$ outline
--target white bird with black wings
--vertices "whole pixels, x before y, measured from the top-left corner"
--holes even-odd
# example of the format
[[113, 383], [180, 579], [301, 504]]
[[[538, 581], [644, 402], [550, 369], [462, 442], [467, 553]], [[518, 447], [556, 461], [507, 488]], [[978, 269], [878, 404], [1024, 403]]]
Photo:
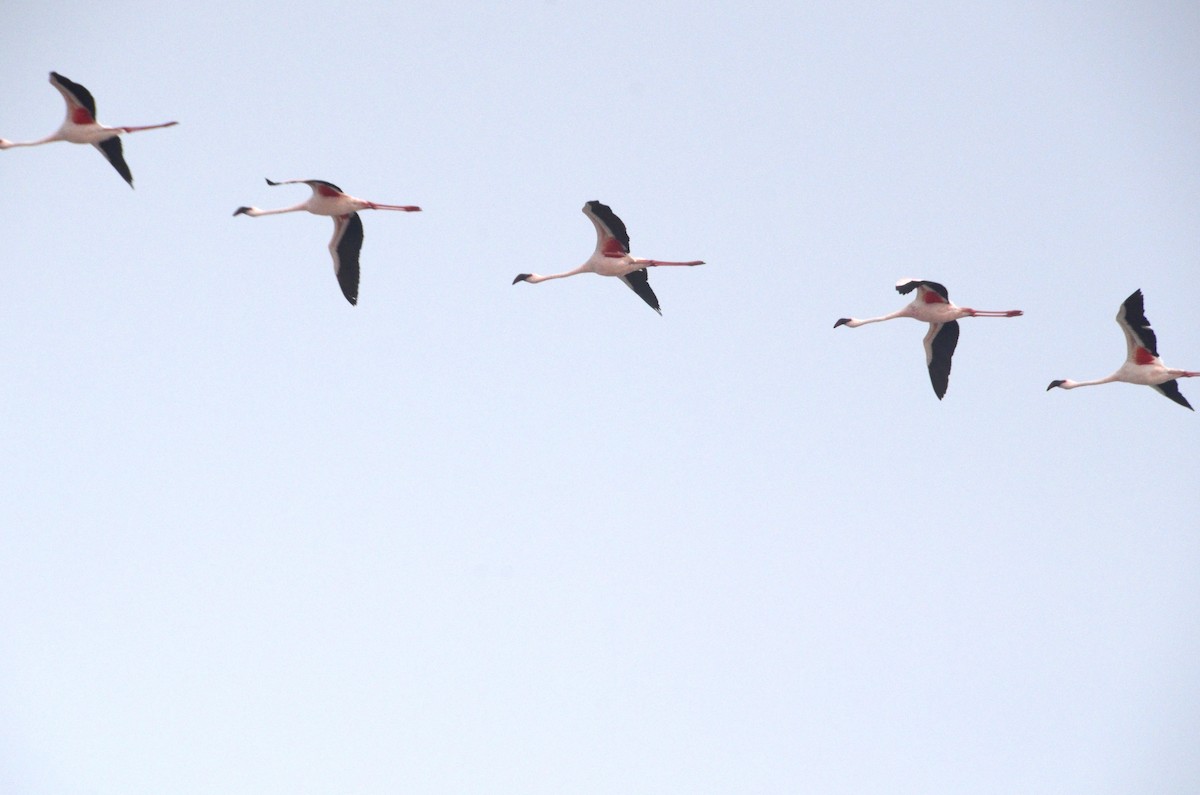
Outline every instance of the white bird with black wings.
[[834, 328], [844, 325], [852, 328], [867, 324], [905, 317], [929, 323], [929, 330], [923, 341], [931, 384], [937, 397], [941, 400], [947, 391], [952, 359], [959, 337], [958, 319], [966, 317], [1015, 317], [1023, 314], [1022, 310], [989, 311], [957, 306], [950, 302], [947, 289], [943, 285], [930, 281], [907, 278], [897, 281], [896, 290], [903, 295], [916, 290], [916, 295], [911, 303], [899, 310], [884, 316], [866, 319], [842, 318], [836, 321]]
[[581, 210], [594, 224], [597, 234], [596, 249], [584, 264], [570, 271], [549, 275], [530, 273], [517, 274], [512, 283], [525, 282], [533, 284], [553, 279], [563, 278], [583, 273], [592, 273], [619, 278], [652, 308], [661, 315], [659, 302], [648, 282], [647, 268], [662, 266], [690, 266], [703, 265], [703, 261], [672, 262], [649, 259], [631, 256], [629, 236], [621, 219], [607, 206], [598, 201], [588, 201]]
[[1056, 387], [1068, 390], [1083, 386], [1096, 385], [1120, 381], [1133, 384], [1150, 386], [1173, 401], [1187, 408], [1194, 410], [1179, 389], [1176, 378], [1200, 376], [1200, 372], [1168, 368], [1162, 362], [1158, 354], [1156, 336], [1144, 312], [1144, 296], [1139, 288], [1123, 302], [1115, 318], [1125, 336], [1127, 344], [1127, 358], [1118, 370], [1105, 378], [1079, 382], [1068, 379], [1053, 380], [1046, 391]]
[[413, 212], [421, 211], [421, 207], [379, 204], [348, 195], [331, 183], [319, 180], [289, 180], [277, 182], [266, 179], [267, 184], [273, 186], [288, 184], [307, 184], [312, 190], [312, 195], [305, 201], [294, 206], [271, 210], [263, 210], [255, 207], [243, 206], [234, 211], [234, 216], [244, 214], [251, 217], [305, 211], [314, 214], [334, 217], [334, 231], [328, 247], [332, 258], [336, 277], [344, 295], [350, 304], [356, 305], [360, 278], [359, 257], [364, 237], [362, 223], [356, 211], [367, 209]]
[[88, 89], [55, 72], [50, 72], [49, 81], [64, 98], [66, 105], [66, 117], [59, 129], [45, 138], [27, 142], [15, 142], [0, 138], [0, 150], [18, 147], [34, 146], [60, 141], [81, 144], [91, 144], [95, 146], [129, 185], [133, 187], [133, 178], [130, 170], [124, 159], [120, 135], [130, 133], [173, 126], [179, 122], [171, 121], [166, 123], [144, 126], [109, 127], [96, 121], [96, 103]]

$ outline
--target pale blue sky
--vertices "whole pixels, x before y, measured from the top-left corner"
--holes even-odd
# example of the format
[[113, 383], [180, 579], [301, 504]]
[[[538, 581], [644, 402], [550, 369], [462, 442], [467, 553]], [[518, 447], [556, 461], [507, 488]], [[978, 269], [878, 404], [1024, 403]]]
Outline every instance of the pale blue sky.
[[[46, 74], [53, 69], [90, 88], [105, 124], [181, 123], [124, 140], [135, 191], [92, 149], [64, 144], [0, 152], [0, 361], [4, 484], [0, 510], [0, 789], [7, 793], [1129, 793], [1193, 793], [1200, 778], [1200, 561], [1199, 418], [1143, 386], [1044, 392], [1050, 379], [1106, 376], [1125, 355], [1115, 310], [1139, 287], [1168, 365], [1200, 369], [1200, 7], [1183, 3], [643, 4], [208, 3], [199, 13], [159, 3], [16, 2], [7, 4], [0, 41], [0, 137], [27, 140], [53, 132], [64, 109]], [[422, 205], [423, 214], [366, 213], [359, 307], [341, 298], [325, 251], [332, 223], [306, 215], [233, 219], [237, 205], [294, 205], [307, 189], [265, 186], [263, 179], [322, 178], [371, 201]], [[908, 321], [833, 331], [837, 317], [884, 315], [905, 303], [891, 287], [903, 275], [941, 281], [961, 305], [1026, 311], [1020, 320], [964, 320], [947, 399], [936, 401], [923, 366], [922, 326]], [[571, 269], [589, 255], [595, 235], [579, 207], [595, 198], [626, 221], [635, 254], [709, 264], [651, 273], [663, 318], [614, 280], [591, 276], [512, 287], [513, 274]], [[1200, 382], [1181, 389], [1199, 406]]]

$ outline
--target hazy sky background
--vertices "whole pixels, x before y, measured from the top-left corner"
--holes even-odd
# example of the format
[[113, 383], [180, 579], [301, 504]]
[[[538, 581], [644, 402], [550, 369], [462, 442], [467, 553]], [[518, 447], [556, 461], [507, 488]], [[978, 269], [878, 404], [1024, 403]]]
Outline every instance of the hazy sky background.
[[[1107, 376], [1125, 356], [1115, 310], [1139, 287], [1168, 365], [1200, 369], [1200, 8], [1193, 3], [510, 4], [14, 2], [0, 25], [0, 137], [33, 140], [57, 129], [64, 105], [46, 77], [53, 69], [91, 89], [107, 125], [181, 123], [124, 139], [135, 191], [92, 148], [61, 144], [0, 152], [0, 363], [0, 790], [6, 793], [1195, 793], [1200, 779], [1200, 418], [1143, 386], [1044, 392], [1051, 379]], [[262, 179], [322, 178], [371, 201], [422, 205], [423, 214], [366, 213], [359, 307], [347, 305], [330, 270], [328, 218], [231, 216], [238, 205], [295, 205], [308, 188], [266, 186]], [[905, 304], [892, 285], [904, 275], [941, 281], [960, 305], [1027, 312], [1017, 320], [965, 319], [947, 399], [936, 400], [923, 365], [923, 325], [908, 321], [834, 331], [837, 317], [882, 315]], [[590, 254], [595, 234], [579, 208], [593, 198], [613, 206], [640, 256], [707, 260], [705, 267], [652, 271], [661, 319], [618, 281], [593, 276], [511, 287], [516, 272], [572, 269]], [[1181, 388], [1200, 407], [1200, 378]]]

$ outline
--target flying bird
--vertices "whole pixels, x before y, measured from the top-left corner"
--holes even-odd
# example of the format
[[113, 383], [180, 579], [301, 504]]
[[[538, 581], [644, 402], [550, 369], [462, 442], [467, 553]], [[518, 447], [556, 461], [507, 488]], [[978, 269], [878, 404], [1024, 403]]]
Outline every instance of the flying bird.
[[1200, 376], [1200, 372], [1180, 370], [1166, 367], [1159, 358], [1156, 336], [1144, 311], [1144, 296], [1139, 288], [1123, 302], [1115, 318], [1125, 335], [1127, 346], [1127, 358], [1117, 371], [1104, 378], [1089, 381], [1055, 380], [1050, 383], [1046, 391], [1057, 387], [1070, 390], [1077, 387], [1102, 384], [1119, 381], [1134, 384], [1150, 386], [1173, 401], [1189, 409], [1194, 410], [1180, 391], [1176, 378]]
[[906, 317], [929, 323], [929, 330], [923, 341], [932, 388], [940, 401], [947, 391], [952, 359], [959, 337], [958, 319], [966, 317], [1014, 317], [1023, 315], [1022, 310], [987, 311], [957, 306], [950, 302], [947, 289], [941, 284], [929, 281], [906, 278], [897, 282], [896, 289], [902, 295], [917, 291], [913, 301], [901, 309], [884, 316], [866, 319], [842, 318], [836, 321], [834, 328], [844, 325], [852, 328], [871, 323]]
[[609, 207], [598, 201], [588, 201], [582, 209], [596, 228], [597, 242], [595, 250], [585, 263], [570, 271], [548, 275], [529, 273], [518, 274], [511, 283], [527, 282], [532, 284], [582, 273], [596, 273], [601, 275], [618, 277], [652, 308], [661, 315], [659, 302], [648, 282], [647, 268], [659, 266], [690, 266], [703, 265], [704, 261], [671, 262], [630, 256], [630, 241], [624, 223]]
[[244, 214], [253, 217], [303, 211], [318, 215], [333, 216], [334, 231], [328, 247], [332, 257], [335, 274], [344, 295], [351, 305], [356, 305], [360, 275], [359, 256], [364, 236], [362, 224], [357, 211], [367, 209], [418, 212], [421, 207], [380, 204], [349, 196], [331, 183], [319, 180], [289, 180], [277, 182], [266, 179], [267, 185], [274, 186], [288, 184], [307, 184], [312, 190], [312, 194], [306, 201], [294, 206], [271, 210], [243, 206], [236, 209], [233, 216]]
[[59, 141], [81, 144], [92, 144], [98, 149], [128, 184], [133, 188], [133, 178], [130, 170], [124, 159], [120, 135], [128, 133], [173, 126], [179, 123], [173, 120], [159, 125], [111, 127], [96, 122], [96, 105], [92, 94], [84, 87], [55, 72], [50, 72], [49, 81], [64, 98], [67, 108], [66, 118], [59, 129], [54, 133], [40, 140], [25, 142], [16, 142], [0, 139], [0, 150], [24, 146], [34, 146]]

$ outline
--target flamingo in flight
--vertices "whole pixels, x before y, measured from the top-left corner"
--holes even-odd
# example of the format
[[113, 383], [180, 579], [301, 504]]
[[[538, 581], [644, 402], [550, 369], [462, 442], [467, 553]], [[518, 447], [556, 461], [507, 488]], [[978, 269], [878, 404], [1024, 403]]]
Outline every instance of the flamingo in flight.
[[703, 261], [674, 262], [649, 259], [631, 256], [629, 237], [623, 222], [609, 207], [598, 201], [588, 201], [582, 209], [596, 228], [597, 242], [595, 250], [586, 262], [575, 269], [551, 275], [541, 275], [533, 273], [517, 274], [512, 283], [527, 282], [532, 284], [582, 273], [596, 273], [601, 275], [618, 277], [660, 315], [662, 314], [658, 299], [649, 285], [647, 268], [661, 266], [690, 266], [703, 265]]
[[237, 208], [233, 216], [244, 214], [253, 217], [303, 211], [318, 215], [331, 216], [334, 221], [334, 231], [328, 247], [332, 257], [335, 274], [344, 295], [351, 305], [356, 305], [360, 275], [359, 256], [364, 236], [362, 224], [357, 211], [366, 209], [420, 212], [421, 207], [380, 204], [350, 196], [331, 183], [319, 180], [288, 180], [277, 182], [266, 179], [267, 185], [274, 186], [288, 184], [307, 184], [312, 190], [312, 195], [305, 201], [294, 206], [270, 210], [244, 206]]
[[25, 142], [16, 142], [0, 139], [0, 150], [24, 146], [34, 146], [59, 141], [81, 144], [91, 144], [96, 147], [129, 185], [133, 188], [133, 178], [130, 170], [124, 159], [120, 135], [128, 133], [173, 126], [179, 123], [173, 120], [159, 125], [111, 127], [96, 122], [96, 102], [88, 89], [55, 72], [50, 72], [49, 82], [60, 92], [66, 102], [67, 112], [65, 120], [56, 132], [40, 140]]
[[896, 289], [902, 296], [916, 290], [917, 294], [912, 302], [899, 310], [884, 316], [866, 319], [842, 318], [836, 321], [834, 328], [844, 325], [852, 328], [867, 324], [905, 317], [929, 323], [929, 330], [923, 340], [928, 370], [933, 390], [940, 401], [947, 391], [952, 359], [959, 337], [958, 319], [966, 317], [1014, 317], [1023, 315], [1022, 310], [987, 311], [957, 306], [950, 302], [947, 289], [943, 285], [930, 281], [906, 278], [897, 282]]
[[1189, 409], [1194, 410], [1180, 391], [1176, 378], [1200, 376], [1200, 372], [1175, 369], [1166, 367], [1158, 356], [1156, 336], [1144, 311], [1144, 296], [1139, 288], [1123, 302], [1115, 318], [1125, 335], [1127, 346], [1127, 358], [1118, 370], [1105, 378], [1087, 381], [1055, 380], [1050, 383], [1046, 391], [1057, 387], [1068, 390], [1083, 386], [1103, 384], [1117, 381], [1150, 386], [1173, 401]]

